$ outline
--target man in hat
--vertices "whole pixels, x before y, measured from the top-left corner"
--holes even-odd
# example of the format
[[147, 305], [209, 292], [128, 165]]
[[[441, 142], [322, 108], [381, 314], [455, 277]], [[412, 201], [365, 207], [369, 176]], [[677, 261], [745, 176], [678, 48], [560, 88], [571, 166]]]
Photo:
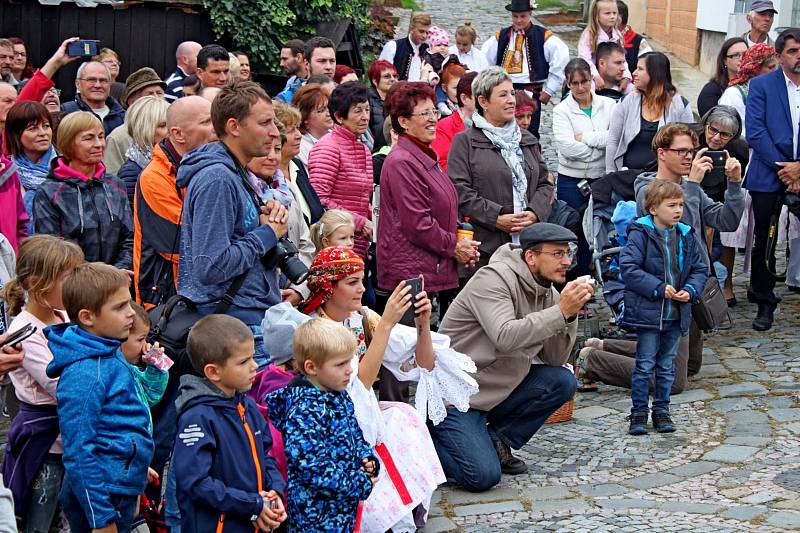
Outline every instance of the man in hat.
[[[504, 8], [511, 12], [512, 25], [499, 31], [483, 45], [482, 50], [486, 55], [489, 63], [503, 67], [511, 78], [516, 90], [525, 90], [532, 94], [533, 99], [543, 105], [547, 104], [552, 96], [561, 90], [564, 82], [564, 69], [570, 58], [569, 50], [566, 44], [549, 30], [541, 26], [532, 23], [532, 11], [534, 7], [529, 0], [513, 0]], [[541, 112], [541, 106], [538, 106], [533, 115], [529, 131], [538, 137]]]
[[[165, 99], [166, 84], [151, 67], [143, 67], [129, 75], [125, 82], [124, 104], [127, 109], [137, 100], [146, 96], [153, 96]], [[116, 175], [127, 158], [125, 154], [130, 147], [133, 141], [126, 127], [123, 123], [106, 136], [106, 147], [104, 155], [104, 163], [107, 172]]]
[[527, 470], [526, 463], [511, 454], [511, 448], [518, 449], [525, 445], [552, 413], [573, 397], [576, 389], [576, 381], [571, 371], [563, 366], [567, 361], [577, 334], [577, 313], [592, 296], [593, 287], [585, 277], [567, 283], [560, 295], [552, 284], [562, 284], [575, 254], [577, 238], [572, 231], [554, 224], [542, 222], [524, 228], [520, 235], [520, 246], [505, 244], [494, 253], [488, 265], [478, 270], [452, 303], [443, 320], [439, 332], [450, 337], [452, 349], [469, 355], [476, 364], [479, 392], [470, 398], [470, 409], [464, 413], [450, 407], [447, 417], [438, 425], [429, 427], [438, 454], [446, 474], [467, 490], [477, 492], [488, 490], [499, 482], [501, 474], [521, 474]]
[[769, 37], [769, 32], [772, 28], [775, 16], [777, 13], [771, 0], [754, 0], [747, 15], [747, 21], [751, 24], [751, 29], [742, 35], [746, 42], [748, 48], [759, 43], [765, 43], [770, 46], [775, 47], [775, 42]]

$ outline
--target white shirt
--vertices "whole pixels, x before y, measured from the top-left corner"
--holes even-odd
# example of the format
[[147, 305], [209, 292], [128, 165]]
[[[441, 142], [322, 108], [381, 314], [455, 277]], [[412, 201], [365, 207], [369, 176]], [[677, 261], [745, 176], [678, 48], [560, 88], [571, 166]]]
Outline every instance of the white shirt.
[[793, 126], [793, 154], [796, 158], [798, 147], [798, 129], [800, 126], [800, 86], [797, 85], [787, 77], [784, 72], [784, 76], [786, 83], [788, 100]]
[[470, 71], [480, 72], [490, 66], [485, 54], [475, 46], [472, 46], [468, 53], [461, 53], [456, 45], [452, 45], [449, 50], [449, 53], [457, 56], [459, 61], [468, 67]]
[[[409, 39], [412, 49], [412, 57], [408, 75], [407, 81], [420, 81], [422, 62], [419, 52], [420, 45], [415, 45], [409, 34]], [[397, 48], [396, 39], [386, 42], [379, 57], [379, 59], [388, 61], [393, 64]]]
[[104, 120], [106, 116], [110, 113], [110, 111], [109, 107], [104, 105], [102, 108], [92, 108], [92, 112], [97, 115], [100, 119], [102, 121]]
[[[544, 56], [549, 66], [549, 74], [544, 86], [544, 91], [550, 95], [560, 94], [564, 80], [564, 69], [570, 59], [569, 49], [563, 41], [555, 35], [551, 35], [544, 43], [543, 48]], [[481, 49], [485, 55], [489, 65], [497, 64], [498, 51], [498, 44], [496, 36], [492, 36], [483, 45]], [[516, 74], [510, 74], [513, 83], [530, 84], [530, 77], [528, 73], [527, 46], [523, 46], [522, 73]], [[513, 31], [509, 41], [509, 46], [513, 46], [514, 36]]]

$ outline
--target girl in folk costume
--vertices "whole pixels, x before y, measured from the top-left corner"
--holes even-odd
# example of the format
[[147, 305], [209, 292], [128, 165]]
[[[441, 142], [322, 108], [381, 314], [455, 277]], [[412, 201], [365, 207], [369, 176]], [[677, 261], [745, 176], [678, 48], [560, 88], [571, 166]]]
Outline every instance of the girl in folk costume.
[[[623, 38], [617, 26], [619, 14], [616, 0], [595, 0], [592, 4], [590, 14], [590, 23], [583, 32], [579, 41], [578, 48], [578, 55], [589, 63], [596, 90], [604, 88], [604, 80], [599, 74], [596, 65], [596, 54], [598, 45], [605, 42], [615, 42], [623, 46]], [[625, 93], [626, 89], [632, 78], [630, 70], [626, 67], [624, 77], [620, 85], [621, 92]]]
[[[364, 261], [349, 248], [336, 246], [323, 249], [314, 259], [308, 281], [311, 295], [300, 309], [313, 317], [322, 317], [341, 323], [352, 332], [357, 342], [357, 351], [353, 358], [353, 373], [347, 391], [354, 403], [356, 417], [365, 439], [374, 449], [381, 462], [380, 477], [363, 509], [361, 528], [362, 533], [411, 532], [424, 525], [433, 492], [446, 479], [424, 421], [428, 417], [435, 425], [444, 418], [444, 400], [466, 411], [471, 394], [477, 393], [477, 384], [467, 373], [476, 371], [466, 356], [454, 352], [440, 337], [430, 331], [431, 302], [423, 291], [412, 304], [410, 288], [401, 282], [389, 298], [383, 316], [362, 306]], [[419, 381], [416, 403], [417, 410], [407, 404], [396, 402], [377, 402], [372, 389], [382, 365], [392, 371], [398, 379]], [[402, 316], [414, 304], [417, 330], [397, 324]]]

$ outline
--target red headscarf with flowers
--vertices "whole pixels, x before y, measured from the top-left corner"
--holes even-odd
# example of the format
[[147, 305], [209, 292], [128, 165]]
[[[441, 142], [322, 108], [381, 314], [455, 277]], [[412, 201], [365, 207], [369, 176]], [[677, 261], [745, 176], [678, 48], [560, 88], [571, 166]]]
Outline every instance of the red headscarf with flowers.
[[364, 260], [352, 249], [341, 246], [334, 246], [321, 249], [313, 259], [307, 281], [307, 285], [311, 292], [310, 297], [300, 305], [300, 310], [307, 314], [313, 312], [331, 298], [334, 288], [334, 282], [339, 281], [365, 269]]
[[729, 86], [747, 83], [753, 78], [759, 75], [764, 64], [771, 59], [777, 59], [778, 57], [775, 49], [765, 43], [758, 43], [745, 51], [742, 57], [739, 69], [735, 77], [730, 80]]

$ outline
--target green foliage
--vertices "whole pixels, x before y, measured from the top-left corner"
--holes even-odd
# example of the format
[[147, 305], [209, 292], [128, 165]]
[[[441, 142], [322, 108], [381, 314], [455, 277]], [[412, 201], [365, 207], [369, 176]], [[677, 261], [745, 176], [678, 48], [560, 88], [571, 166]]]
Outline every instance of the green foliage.
[[226, 37], [232, 42], [235, 48], [248, 52], [255, 61], [264, 65], [270, 70], [276, 71], [278, 66], [280, 45], [290, 39], [315, 34], [314, 27], [320, 22], [347, 19], [354, 22], [362, 35], [369, 25], [368, 12], [369, 0], [204, 0], [204, 4], [209, 13], [213, 28], [218, 37]]

